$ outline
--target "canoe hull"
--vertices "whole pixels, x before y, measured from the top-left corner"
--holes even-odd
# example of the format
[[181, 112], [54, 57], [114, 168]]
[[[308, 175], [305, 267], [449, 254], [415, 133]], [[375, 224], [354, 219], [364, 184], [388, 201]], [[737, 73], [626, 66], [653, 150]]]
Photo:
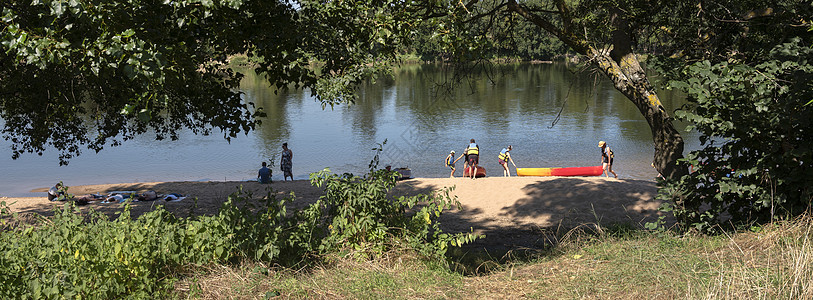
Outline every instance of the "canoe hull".
[[520, 176], [600, 176], [603, 172], [602, 166], [591, 166], [589, 167], [573, 167], [551, 168], [517, 168], [517, 175]]
[[[476, 171], [475, 176], [476, 178], [485, 177], [486, 175], [486, 171], [484, 167], [478, 166]], [[465, 168], [464, 171], [464, 177], [471, 177], [470, 172], [471, 169], [469, 168]]]

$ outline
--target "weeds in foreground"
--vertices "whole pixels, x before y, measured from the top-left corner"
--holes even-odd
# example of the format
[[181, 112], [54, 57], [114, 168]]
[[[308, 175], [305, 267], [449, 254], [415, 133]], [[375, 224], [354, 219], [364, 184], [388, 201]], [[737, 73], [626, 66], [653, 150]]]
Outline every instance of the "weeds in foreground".
[[[449, 252], [451, 263], [423, 260], [410, 251], [390, 251], [376, 259], [360, 261], [347, 256], [334, 258], [331, 263], [304, 270], [272, 268], [267, 275], [253, 275], [253, 265], [242, 265], [228, 270], [220, 269], [210, 275], [201, 274], [200, 297], [261, 298], [268, 292], [292, 299], [378, 298], [410, 299], [415, 298], [470, 298], [475, 299], [516, 298], [683, 299], [811, 299], [813, 291], [813, 272], [810, 267], [811, 259], [810, 237], [813, 232], [813, 218], [806, 216], [793, 221], [770, 224], [756, 230], [723, 235], [675, 234], [668, 231], [649, 232], [622, 225], [611, 225], [598, 230], [593, 226], [583, 226], [556, 237], [560, 243], [542, 251], [470, 252], [460, 253], [461, 249]], [[458, 264], [467, 267], [466, 272], [454, 271]], [[231, 292], [222, 287], [229, 287], [240, 292]], [[194, 284], [187, 280], [178, 285]]]
[[731, 236], [727, 236], [728, 242], [725, 246], [710, 254], [710, 262], [717, 265], [719, 273], [711, 280], [697, 284], [690, 296], [713, 299], [726, 298], [775, 299], [813, 299], [813, 249], [811, 245], [811, 236], [813, 236], [813, 217], [807, 214], [790, 221], [776, 222], [754, 232], [745, 232]]
[[[164, 297], [175, 292], [175, 282], [181, 277], [198, 275], [189, 271], [202, 268], [227, 269], [241, 262], [292, 267], [316, 265], [333, 256], [375, 258], [394, 249], [410, 249], [424, 257], [441, 257], [449, 248], [473, 241], [478, 236], [471, 234], [446, 234], [441, 231], [438, 222], [442, 212], [457, 203], [445, 193], [392, 199], [386, 195], [395, 182], [395, 172], [378, 170], [365, 177], [347, 175], [337, 176], [325, 171], [314, 175], [313, 184], [325, 187], [325, 197], [302, 210], [287, 214], [285, 202], [292, 199], [276, 199], [272, 191], [257, 204], [252, 195], [239, 190], [228, 197], [217, 215], [178, 217], [159, 207], [134, 219], [130, 215], [129, 203], [125, 204], [120, 215], [112, 221], [104, 214], [92, 211], [85, 215], [71, 202], [56, 210], [53, 218], [42, 218], [32, 225], [8, 219], [19, 218], [0, 205], [2, 225], [0, 229], [0, 298], [95, 298], [102, 299], [127, 297], [144, 298]], [[186, 293], [197, 296], [201, 291], [198, 285], [191, 284]]]

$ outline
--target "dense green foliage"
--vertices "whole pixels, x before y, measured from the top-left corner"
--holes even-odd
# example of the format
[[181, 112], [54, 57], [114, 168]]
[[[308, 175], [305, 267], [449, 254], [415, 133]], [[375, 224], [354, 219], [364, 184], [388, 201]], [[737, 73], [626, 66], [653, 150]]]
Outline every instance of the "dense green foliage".
[[395, 183], [395, 173], [380, 169], [364, 178], [350, 175], [336, 176], [325, 171], [312, 176], [314, 184], [325, 186], [325, 196], [301, 211], [286, 214], [285, 203], [291, 199], [277, 200], [270, 191], [259, 207], [248, 200], [252, 197], [239, 191], [231, 194], [216, 216], [177, 217], [160, 207], [134, 219], [130, 216], [128, 204], [115, 220], [109, 220], [107, 216], [93, 211], [85, 215], [68, 203], [56, 212], [53, 218], [40, 220], [35, 224], [25, 225], [1, 203], [0, 212], [3, 223], [0, 229], [0, 297], [31, 299], [67, 297], [112, 299], [124, 297], [155, 298], [171, 290], [176, 279], [183, 276], [186, 268], [197, 265], [238, 263], [247, 260], [290, 266], [317, 262], [322, 255], [342, 251], [349, 251], [366, 257], [379, 255], [394, 248], [411, 250], [434, 259], [442, 258], [448, 248], [473, 241], [477, 236], [470, 234], [446, 234], [440, 230], [438, 220], [443, 210], [456, 203], [447, 195], [423, 195], [393, 199], [386, 195]]
[[[527, 21], [513, 14], [496, 13], [487, 17], [479, 18], [473, 17], [469, 20], [452, 18], [429, 18], [420, 20], [418, 28], [412, 33], [414, 37], [408, 45], [401, 45], [405, 51], [413, 52], [426, 61], [455, 60], [464, 57], [469, 60], [484, 59], [549, 60], [567, 53], [567, 47], [559, 40], [549, 33], [544, 31]], [[470, 9], [480, 11], [490, 8], [485, 4]], [[455, 6], [451, 4], [450, 9], [453, 14]], [[452, 26], [456, 30], [447, 30]], [[453, 24], [460, 21], [464, 24]], [[476, 37], [489, 37], [484, 39]]]
[[40, 220], [37, 224], [4, 228], [0, 235], [0, 296], [4, 298], [34, 299], [66, 297], [97, 298], [114, 298], [126, 296], [147, 298], [167, 292], [172, 288], [175, 275], [189, 265], [234, 262], [241, 258], [275, 260], [281, 251], [278, 247], [281, 228], [278, 223], [284, 218], [283, 201], [268, 206], [266, 210], [255, 213], [236, 204], [244, 197], [235, 193], [229, 197], [218, 215], [183, 218], [176, 217], [162, 208], [146, 213], [133, 221], [127, 208], [114, 220], [110, 220], [104, 215], [93, 211], [84, 217], [78, 209], [68, 204], [57, 210], [53, 218]]
[[568, 49], [563, 42], [550, 34], [544, 31], [539, 30], [536, 26], [524, 20], [517, 20], [516, 24], [512, 24], [507, 30], [507, 39], [499, 45], [496, 52], [499, 57], [514, 57], [523, 60], [550, 60], [568, 53]]
[[[212, 127], [223, 130], [225, 136], [231, 137], [254, 126], [252, 117], [260, 114], [241, 101], [239, 93], [232, 91], [239, 82], [239, 75], [218, 69], [218, 63], [225, 59], [226, 50], [245, 51], [245, 42], [227, 37], [231, 24], [240, 14], [237, 3], [203, 3], [199, 1], [181, 1], [164, 4], [149, 4], [138, 1], [4, 1], [0, 6], [2, 13], [0, 64], [0, 115], [5, 121], [2, 134], [13, 142], [13, 158], [25, 152], [42, 152], [49, 148], [59, 151], [63, 163], [81, 152], [81, 144], [97, 151], [109, 143], [116, 144], [153, 129], [157, 139], [176, 138], [176, 131], [184, 127], [208, 134]], [[280, 26], [291, 25], [280, 19]]]
[[[429, 195], [422, 195], [411, 197], [400, 196], [394, 200], [386, 195], [395, 184], [398, 173], [381, 170], [370, 174], [365, 178], [347, 174], [341, 175], [331, 174], [326, 171], [311, 174], [312, 184], [325, 188], [325, 193], [316, 204], [310, 207], [305, 214], [320, 216], [309, 220], [321, 220], [320, 214], [325, 212], [330, 221], [316, 226], [317, 231], [326, 235], [318, 247], [319, 251], [353, 250], [371, 251], [378, 253], [403, 246], [394, 245], [390, 242], [403, 242], [408, 249], [414, 249], [427, 256], [444, 255], [450, 246], [459, 246], [475, 240], [477, 235], [460, 233], [452, 235], [442, 232], [438, 219], [443, 211], [454, 206], [459, 208], [460, 204], [449, 197], [449, 189]], [[353, 249], [343, 249], [349, 246]]]
[[[723, 3], [717, 8], [701, 12], [692, 23], [700, 26], [700, 41], [687, 37], [684, 45], [676, 41], [681, 56], [653, 60], [670, 81], [669, 86], [687, 92], [690, 104], [677, 112], [675, 117], [692, 123], [691, 128], [698, 131], [704, 148], [690, 153], [684, 160], [695, 172], [679, 179], [665, 182], [660, 197], [672, 201], [675, 215], [683, 224], [703, 230], [711, 230], [715, 225], [736, 226], [768, 221], [801, 213], [810, 208], [813, 197], [813, 152], [809, 147], [813, 142], [812, 126], [813, 106], [806, 105], [813, 97], [813, 38], [809, 21], [804, 18], [813, 12], [813, 6], [803, 1], [784, 1], [780, 3], [754, 3]], [[736, 23], [719, 20], [742, 20]]]
[[[97, 152], [107, 145], [117, 145], [140, 134], [155, 134], [156, 139], [176, 139], [180, 130], [189, 129], [198, 134], [208, 134], [219, 129], [227, 139], [252, 129], [262, 120], [263, 112], [242, 100], [238, 90], [241, 74], [224, 67], [231, 55], [243, 54], [258, 62], [256, 70], [265, 75], [269, 82], [278, 86], [292, 85], [309, 88], [327, 105], [353, 100], [353, 85], [378, 71], [381, 65], [374, 57], [391, 57], [394, 32], [401, 29], [388, 27], [393, 16], [381, 13], [389, 9], [379, 1], [366, 1], [353, 4], [251, 0], [115, 1], [13, 0], [0, 2], [0, 114], [3, 138], [12, 141], [13, 158], [29, 152], [41, 154], [47, 149], [59, 151], [62, 165], [86, 147]], [[312, 66], [312, 61], [322, 62], [317, 69]]]

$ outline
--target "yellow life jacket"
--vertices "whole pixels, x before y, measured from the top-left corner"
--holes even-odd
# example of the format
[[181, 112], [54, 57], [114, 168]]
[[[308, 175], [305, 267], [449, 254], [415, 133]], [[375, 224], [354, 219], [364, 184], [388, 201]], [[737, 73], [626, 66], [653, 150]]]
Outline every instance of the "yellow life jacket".
[[468, 148], [466, 149], [468, 149], [466, 154], [469, 155], [479, 155], [479, 149], [476, 144], [470, 144]]
[[509, 160], [509, 158], [507, 152], [506, 153], [502, 153], [502, 152], [498, 155], [498, 159], [503, 161], [508, 162]]

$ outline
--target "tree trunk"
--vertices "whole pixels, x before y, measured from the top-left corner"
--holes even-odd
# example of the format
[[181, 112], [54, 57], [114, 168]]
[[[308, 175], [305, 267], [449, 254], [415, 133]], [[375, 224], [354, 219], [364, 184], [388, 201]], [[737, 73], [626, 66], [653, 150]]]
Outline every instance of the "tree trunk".
[[650, 127], [654, 144], [654, 166], [662, 174], [667, 177], [677, 178], [688, 173], [687, 169], [679, 166], [676, 161], [683, 157], [684, 143], [680, 134], [673, 126], [671, 117], [664, 109], [659, 99], [635, 56], [633, 52], [619, 53], [616, 48], [612, 51], [598, 51], [591, 48], [585, 55], [591, 59], [613, 83], [616, 89], [633, 102], [647, 121]]
[[[578, 53], [584, 55], [606, 75], [613, 83], [616, 89], [633, 102], [650, 125], [655, 153], [653, 161], [656, 169], [663, 175], [667, 177], [677, 178], [688, 173], [687, 169], [678, 165], [677, 160], [683, 157], [684, 142], [680, 134], [673, 126], [671, 117], [664, 109], [661, 103], [631, 47], [631, 39], [629, 26], [624, 14], [620, 9], [614, 8], [609, 9], [611, 14], [611, 23], [613, 27], [612, 38], [612, 44], [602, 49], [597, 49], [589, 44], [585, 37], [570, 26], [565, 26], [561, 29], [544, 19], [532, 13], [514, 0], [509, 0], [508, 7], [521, 16], [554, 35]], [[563, 24], [570, 25], [570, 17], [563, 2], [558, 2], [561, 4], [559, 8]]]

